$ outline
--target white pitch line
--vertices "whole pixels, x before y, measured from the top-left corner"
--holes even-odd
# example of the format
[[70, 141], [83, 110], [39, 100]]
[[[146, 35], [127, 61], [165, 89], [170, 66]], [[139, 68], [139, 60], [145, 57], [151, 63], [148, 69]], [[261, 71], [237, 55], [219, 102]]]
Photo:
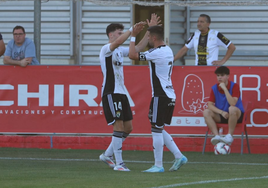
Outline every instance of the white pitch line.
[[[156, 187], [151, 187], [154, 188], [169, 188], [183, 186], [191, 185], [204, 184], [212, 183], [225, 182], [234, 181], [249, 180], [264, 179], [268, 179], [268, 176], [261, 176], [263, 177], [258, 177], [240, 178], [226, 179], [220, 180], [216, 180], [200, 181], [196, 182], [182, 183], [169, 185]], [[31, 158], [11, 157], [0, 157], [0, 160], [27, 160], [44, 161], [82, 161], [95, 162], [100, 160], [98, 159], [69, 159], [49, 158]], [[239, 163], [219, 162], [189, 162], [186, 164], [222, 164], [227, 165], [225, 164], [240, 165], [268, 165], [268, 163]], [[133, 161], [127, 160], [124, 162], [135, 163], [153, 163], [153, 161]], [[171, 162], [163, 162], [166, 163], [173, 163]]]
[[86, 161], [93, 162], [98, 161], [100, 160], [94, 159], [67, 159], [51, 158], [28, 158], [12, 157], [0, 157], [0, 160], [30, 160], [43, 161], [41, 160], [50, 161]]
[[225, 182], [235, 181], [248, 180], [266, 179], [268, 179], [268, 176], [264, 176], [260, 177], [256, 177], [240, 178], [226, 179], [220, 180], [216, 180], [200, 181], [196, 182], [182, 183], [169, 185], [156, 187], [151, 187], [154, 188], [169, 188], [183, 186], [193, 185], [204, 184], [212, 183]]
[[[92, 162], [101, 161], [98, 159], [69, 159], [51, 158], [31, 158], [13, 157], [0, 157], [0, 160], [34, 160], [39, 161], [43, 160], [48, 161], [83, 161]], [[223, 162], [187, 162], [187, 164], [220, 164], [224, 165], [228, 164], [233, 165], [248, 165], [259, 166], [268, 165], [268, 163], [241, 163]], [[125, 162], [132, 163], [154, 163], [154, 161], [138, 161], [128, 160], [124, 160]], [[172, 163], [174, 162], [170, 162], [164, 161], [164, 163]]]
[[[233, 165], [254, 165], [252, 166], [259, 165], [261, 166], [266, 165], [264, 166], [268, 165], [268, 163], [242, 163], [226, 162], [189, 162], [188, 160], [187, 164], [220, 164], [224, 165], [228, 164]], [[154, 163], [154, 161], [132, 161], [124, 160], [125, 162], [134, 163]], [[170, 162], [164, 161], [164, 163], [172, 163], [174, 162]]]
[[[225, 164], [238, 165], [262, 165], [260, 166], [264, 165], [268, 165], [268, 163], [239, 163], [225, 162], [189, 162], [191, 165], [191, 163], [194, 164], [220, 164], [227, 165]], [[188, 165], [188, 162], [187, 163]]]

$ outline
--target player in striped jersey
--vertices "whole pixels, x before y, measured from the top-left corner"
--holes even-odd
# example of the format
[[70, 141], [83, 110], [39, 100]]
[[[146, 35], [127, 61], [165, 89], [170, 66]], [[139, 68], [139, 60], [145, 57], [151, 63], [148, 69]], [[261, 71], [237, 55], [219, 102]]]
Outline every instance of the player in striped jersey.
[[[231, 56], [235, 50], [236, 48], [234, 44], [222, 34], [219, 32], [215, 30], [210, 29], [209, 26], [211, 22], [211, 20], [209, 16], [205, 14], [201, 14], [198, 19], [198, 23], [197, 24], [198, 30], [195, 31], [186, 43], [185, 46], [178, 51], [174, 58], [174, 61], [181, 58], [189, 49], [194, 48], [196, 57], [195, 60], [195, 65], [223, 65]], [[219, 48], [221, 46], [228, 49], [227, 50], [226, 54], [222, 60], [218, 60]]]
[[135, 38], [139, 32], [143, 29], [140, 25], [133, 28], [131, 40], [130, 45], [129, 58], [135, 60], [148, 61], [150, 69], [151, 84], [152, 90], [152, 97], [150, 106], [149, 111], [149, 118], [151, 125], [155, 163], [152, 167], [143, 172], [164, 172], [163, 163], [163, 146], [166, 145], [169, 150], [174, 154], [175, 160], [173, 166], [168, 170], [173, 171], [178, 170], [182, 165], [187, 163], [187, 158], [182, 154], [170, 135], [164, 130], [164, 126], [170, 124], [175, 104], [176, 96], [173, 87], [171, 79], [172, 70], [173, 66], [173, 53], [170, 47], [166, 45], [163, 40], [164, 36], [164, 30], [160, 25], [149, 27], [145, 35], [148, 37], [148, 42], [151, 49], [145, 52], [135, 51]]
[[[107, 164], [115, 170], [122, 171], [130, 171], [125, 165], [122, 158], [122, 144], [124, 140], [129, 134], [132, 130], [132, 113], [128, 99], [126, 95], [126, 89], [124, 84], [123, 61], [124, 57], [127, 57], [129, 52], [129, 48], [120, 46], [122, 44], [127, 40], [131, 33], [132, 28], [123, 33], [124, 25], [116, 23], [113, 23], [107, 26], [106, 33], [109, 39], [109, 43], [103, 46], [100, 52], [99, 58], [103, 75], [102, 94], [102, 99], [103, 109], [105, 116], [108, 125], [113, 125], [113, 134], [111, 143], [107, 149], [104, 153], [100, 155], [99, 159]], [[138, 51], [145, 48], [148, 42], [145, 36], [135, 48]], [[153, 14], [149, 23], [149, 24], [154, 25], [158, 23], [158, 19], [157, 15]], [[147, 23], [144, 22], [140, 22], [134, 25], [142, 27]], [[113, 153], [116, 161], [116, 165], [112, 159]]]

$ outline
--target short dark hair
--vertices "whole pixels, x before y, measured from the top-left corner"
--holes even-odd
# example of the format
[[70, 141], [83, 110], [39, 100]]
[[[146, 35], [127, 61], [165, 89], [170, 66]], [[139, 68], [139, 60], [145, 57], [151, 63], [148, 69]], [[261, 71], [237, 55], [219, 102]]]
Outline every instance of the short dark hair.
[[211, 19], [209, 15], [205, 14], [200, 14], [199, 18], [200, 17], [205, 17], [207, 22], [210, 23], [211, 23]]
[[111, 24], [107, 26], [106, 31], [107, 36], [109, 37], [109, 33], [113, 32], [118, 29], [123, 30], [124, 30], [124, 26], [122, 24], [118, 23], [111, 23]]
[[223, 74], [228, 75], [230, 74], [230, 71], [228, 67], [224, 66], [222, 66], [218, 67], [215, 71], [215, 74], [218, 74], [225, 75]]
[[24, 27], [18, 25], [14, 27], [13, 30], [13, 34], [14, 32], [14, 31], [18, 29], [22, 29], [23, 33], [25, 33], [25, 31]]
[[147, 29], [150, 33], [150, 34], [155, 35], [156, 35], [159, 40], [164, 40], [164, 31], [163, 27], [156, 25], [154, 26], [152, 26]]

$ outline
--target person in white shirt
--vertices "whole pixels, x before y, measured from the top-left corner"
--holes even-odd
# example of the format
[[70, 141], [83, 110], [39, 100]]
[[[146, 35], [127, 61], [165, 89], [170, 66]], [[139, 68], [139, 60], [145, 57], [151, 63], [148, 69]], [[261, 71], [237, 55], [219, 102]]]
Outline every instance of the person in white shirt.
[[[124, 57], [128, 57], [129, 51], [129, 47], [124, 47], [120, 46], [127, 40], [131, 33], [132, 27], [125, 32], [123, 32], [124, 26], [118, 23], [113, 23], [108, 25], [106, 29], [106, 33], [109, 39], [109, 43], [103, 46], [101, 49], [99, 57], [102, 71], [103, 75], [102, 94], [102, 101], [104, 114], [108, 125], [113, 125], [113, 133], [112, 140], [109, 146], [104, 153], [99, 156], [99, 159], [117, 171], [130, 171], [126, 166], [122, 158], [122, 144], [123, 142], [132, 130], [132, 113], [128, 99], [126, 93], [126, 89], [124, 83], [123, 61]], [[134, 47], [138, 51], [145, 48], [149, 40], [145, 37]], [[149, 26], [158, 24], [160, 18], [155, 14], [151, 14], [151, 20], [146, 20]], [[144, 27], [146, 22], [140, 22], [134, 25]], [[114, 162], [112, 157], [114, 154], [116, 163]]]
[[152, 96], [150, 105], [148, 117], [151, 124], [151, 128], [153, 143], [153, 147], [155, 162], [153, 166], [143, 172], [155, 173], [160, 172], [164, 172], [163, 161], [163, 146], [165, 145], [173, 154], [175, 158], [174, 164], [168, 171], [175, 171], [179, 169], [182, 165], [186, 164], [188, 160], [181, 152], [173, 140], [171, 136], [168, 132], [164, 130], [165, 125], [170, 125], [175, 105], [176, 95], [172, 83], [171, 79], [173, 64], [173, 53], [170, 47], [164, 43], [164, 31], [162, 26], [156, 25], [148, 28], [145, 35], [148, 39], [148, 44], [152, 48], [145, 52], [137, 51], [135, 49], [135, 38], [138, 34], [143, 28], [141, 26], [137, 26], [133, 28], [129, 51], [129, 58], [135, 60], [148, 61], [150, 70], [150, 76], [152, 91]]
[[[175, 61], [180, 58], [186, 54], [188, 50], [194, 48], [195, 52], [195, 65], [215, 65], [219, 66], [224, 64], [232, 55], [236, 48], [234, 44], [222, 34], [218, 31], [209, 28], [211, 21], [211, 20], [209, 16], [205, 14], [201, 14], [198, 19], [197, 25], [198, 29], [193, 33], [184, 46], [177, 53], [174, 57], [174, 61]], [[228, 49], [223, 59], [219, 60], [218, 61], [219, 49], [220, 45], [221, 46]]]

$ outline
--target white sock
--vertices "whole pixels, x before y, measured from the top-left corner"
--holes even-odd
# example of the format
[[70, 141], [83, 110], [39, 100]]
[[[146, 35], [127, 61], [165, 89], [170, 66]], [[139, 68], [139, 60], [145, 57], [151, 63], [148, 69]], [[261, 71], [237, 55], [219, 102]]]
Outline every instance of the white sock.
[[182, 157], [182, 153], [181, 152], [174, 141], [170, 134], [168, 133], [164, 130], [163, 129], [162, 135], [163, 133], [164, 143], [168, 149], [172, 152], [175, 158], [180, 158]]
[[114, 152], [113, 153], [112, 141], [104, 153], [104, 155], [109, 157], [112, 156]]
[[153, 146], [154, 150], [155, 166], [159, 167], [163, 167], [163, 144], [164, 146], [163, 134], [161, 133], [152, 132]]
[[115, 157], [116, 163], [116, 165], [118, 165], [123, 162], [122, 155], [122, 138], [117, 137], [113, 136], [112, 139], [112, 146]]
[[[109, 157], [113, 155], [114, 153], [112, 145], [112, 141], [104, 153], [104, 155]], [[126, 138], [124, 136], [122, 139], [122, 144]]]

